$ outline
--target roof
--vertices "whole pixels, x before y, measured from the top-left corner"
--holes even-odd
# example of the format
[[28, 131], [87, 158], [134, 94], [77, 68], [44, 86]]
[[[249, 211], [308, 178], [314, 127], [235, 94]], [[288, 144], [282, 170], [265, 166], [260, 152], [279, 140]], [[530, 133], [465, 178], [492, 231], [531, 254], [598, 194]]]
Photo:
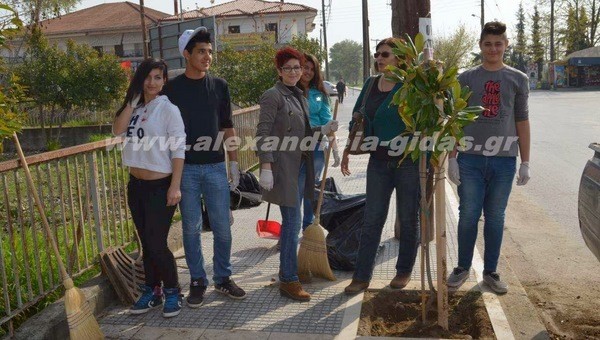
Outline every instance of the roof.
[[[56, 18], [45, 20], [41, 23], [45, 34], [50, 35], [54, 35], [70, 33], [80, 33], [110, 31], [135, 30], [140, 30], [140, 5], [127, 1], [125, 2], [101, 4], [66, 14]], [[144, 6], [144, 12], [146, 20], [146, 26], [154, 26], [161, 18], [171, 15]]]
[[[304, 5], [279, 1], [247, 0], [234, 0], [232, 1], [210, 7], [197, 9], [183, 13], [183, 19], [190, 19], [213, 16], [218, 17], [226, 17], [245, 16], [286, 13], [301, 12], [314, 12], [315, 16], [318, 10]], [[179, 15], [174, 15], [161, 19], [161, 21], [166, 21], [179, 20]]]
[[592, 47], [578, 51], [572, 53], [566, 56], [565, 59], [576, 58], [596, 57], [600, 57], [600, 46], [594, 46], [596, 47]]

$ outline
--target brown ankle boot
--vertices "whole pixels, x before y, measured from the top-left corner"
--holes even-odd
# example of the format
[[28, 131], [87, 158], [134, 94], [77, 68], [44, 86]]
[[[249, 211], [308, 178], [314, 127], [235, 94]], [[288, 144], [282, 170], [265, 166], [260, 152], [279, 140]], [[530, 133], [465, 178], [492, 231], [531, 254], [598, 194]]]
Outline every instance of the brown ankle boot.
[[393, 289], [403, 289], [410, 282], [411, 278], [411, 272], [407, 272], [409, 273], [398, 274], [394, 277], [390, 283], [390, 287]]
[[361, 280], [352, 279], [352, 281], [344, 290], [345, 294], [350, 295], [352, 295], [360, 293], [364, 291], [368, 288], [370, 283], [367, 281], [359, 281]]
[[302, 286], [301, 286], [300, 282], [296, 281], [294, 282], [280, 282], [279, 290], [281, 295], [298, 301], [310, 301], [310, 294], [303, 290]]

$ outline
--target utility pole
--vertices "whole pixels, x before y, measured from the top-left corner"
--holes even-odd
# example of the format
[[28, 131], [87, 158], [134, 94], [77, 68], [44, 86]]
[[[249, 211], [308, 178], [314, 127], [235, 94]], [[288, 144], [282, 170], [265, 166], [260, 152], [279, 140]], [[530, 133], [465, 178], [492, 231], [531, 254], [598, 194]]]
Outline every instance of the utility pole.
[[141, 19], [141, 24], [143, 43], [143, 51], [144, 59], [148, 58], [149, 56], [148, 46], [147, 39], [147, 35], [145, 21], [144, 4], [144, 0], [139, 0], [140, 11]]
[[554, 33], [554, 8], [555, 0], [551, 0], [550, 3], [551, 3], [550, 24], [550, 61], [553, 62], [556, 58], [555, 54]]
[[178, 15], [179, 11], [178, 10], [178, 4], [177, 0], [174, 0], [174, 15]]
[[481, 0], [481, 14], [480, 16], [481, 30], [483, 30], [485, 23], [485, 13], [484, 9], [485, 1], [483, 0]]
[[371, 63], [370, 48], [369, 31], [368, 8], [368, 0], [362, 0], [362, 14], [363, 36], [363, 79], [366, 80], [370, 75]]
[[422, 18], [430, 17], [430, 12], [431, 8], [430, 4], [430, 0], [392, 0], [391, 4], [392, 6], [392, 20], [391, 22], [393, 37], [400, 37], [404, 38], [404, 34], [408, 34], [413, 39], [419, 31], [419, 18], [424, 17]]
[[328, 56], [327, 33], [326, 24], [325, 1], [326, 0], [322, 0], [322, 5], [323, 35], [323, 41], [325, 53], [325, 75], [326, 79], [329, 79], [329, 75]]

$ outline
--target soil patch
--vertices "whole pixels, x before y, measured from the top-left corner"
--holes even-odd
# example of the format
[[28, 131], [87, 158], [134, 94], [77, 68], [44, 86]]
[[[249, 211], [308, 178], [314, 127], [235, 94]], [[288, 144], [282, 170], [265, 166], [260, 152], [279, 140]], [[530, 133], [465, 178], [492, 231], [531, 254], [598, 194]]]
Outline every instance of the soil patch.
[[473, 291], [467, 292], [457, 292], [449, 294], [449, 331], [444, 330], [436, 324], [437, 318], [436, 304], [434, 303], [427, 315], [428, 323], [424, 325], [421, 321], [421, 299], [419, 291], [402, 291], [382, 290], [365, 292], [361, 313], [358, 335], [369, 336], [416, 337], [461, 339], [496, 339], [480, 292]]

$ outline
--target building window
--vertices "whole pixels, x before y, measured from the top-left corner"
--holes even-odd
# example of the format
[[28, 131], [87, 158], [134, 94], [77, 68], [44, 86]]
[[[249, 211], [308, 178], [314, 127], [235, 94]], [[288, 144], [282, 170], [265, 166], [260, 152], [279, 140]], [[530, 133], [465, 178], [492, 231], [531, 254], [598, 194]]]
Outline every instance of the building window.
[[114, 45], [114, 52], [116, 56], [120, 57], [124, 57], [124, 52], [123, 45]]
[[240, 26], [238, 25], [236, 26], [228, 26], [228, 33], [231, 34], [240, 33]]
[[265, 25], [265, 31], [268, 32], [274, 32], [275, 36], [275, 42], [278, 43], [278, 35], [277, 30], [278, 32], [278, 27], [277, 23], [268, 23], [266, 24]]

